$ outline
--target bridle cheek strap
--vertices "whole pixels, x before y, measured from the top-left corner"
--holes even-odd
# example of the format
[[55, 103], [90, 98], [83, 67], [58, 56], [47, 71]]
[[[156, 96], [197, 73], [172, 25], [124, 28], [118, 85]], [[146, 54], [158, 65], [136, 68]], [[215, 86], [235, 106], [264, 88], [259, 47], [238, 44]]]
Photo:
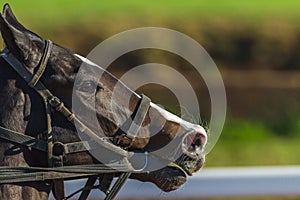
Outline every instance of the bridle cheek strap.
[[31, 88], [35, 88], [34, 87], [40, 79], [44, 72], [46, 68], [48, 61], [49, 60], [53, 45], [52, 41], [48, 40], [45, 40], [45, 45], [44, 54], [43, 54], [41, 59], [38, 65], [38, 69], [35, 74], [34, 74], [32, 78], [28, 83], [28, 84]]
[[147, 112], [149, 108], [151, 100], [146, 95], [142, 94], [141, 97], [139, 104], [136, 108], [137, 108], [133, 117], [133, 120], [129, 128], [126, 132], [127, 132], [127, 137], [128, 137], [134, 141], [136, 139], [138, 132], [142, 126], [142, 124], [144, 121], [147, 114]]
[[[138, 140], [138, 135], [139, 131], [143, 125], [143, 123], [146, 117], [148, 112], [147, 112], [150, 106], [151, 99], [142, 93], [139, 101], [134, 111], [131, 116], [116, 132], [113, 136], [113, 143], [117, 145], [117, 146], [121, 146], [125, 149], [132, 147], [132, 146], [137, 138]], [[128, 126], [129, 123], [129, 128]]]

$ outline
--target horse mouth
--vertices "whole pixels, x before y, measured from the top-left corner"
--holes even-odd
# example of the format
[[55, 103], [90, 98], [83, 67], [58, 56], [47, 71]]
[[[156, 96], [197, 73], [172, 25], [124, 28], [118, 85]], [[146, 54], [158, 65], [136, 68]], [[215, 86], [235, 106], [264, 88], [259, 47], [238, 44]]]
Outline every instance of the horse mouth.
[[157, 171], [151, 172], [151, 176], [154, 180], [153, 182], [162, 190], [166, 192], [172, 191], [177, 189], [187, 181], [187, 176], [191, 176], [200, 170], [204, 164], [205, 159], [205, 155], [204, 150], [205, 142], [203, 143], [203, 139], [196, 133], [190, 133], [192, 134], [187, 134], [187, 136], [183, 138], [182, 145], [182, 153], [176, 161], [171, 163], [167, 166]]
[[183, 185], [187, 181], [188, 175], [191, 176], [196, 172], [200, 170], [204, 163], [204, 157], [205, 156], [196, 158], [189, 155], [187, 155], [183, 154], [179, 159], [165, 167], [161, 169], [156, 171], [150, 172], [148, 177], [150, 180], [152, 182], [158, 187], [165, 192], [168, 192], [176, 190]]
[[196, 157], [188, 155], [184, 154], [178, 158], [175, 163], [188, 175], [191, 176], [195, 173], [199, 171], [202, 167], [204, 165], [205, 157], [203, 154], [195, 156]]

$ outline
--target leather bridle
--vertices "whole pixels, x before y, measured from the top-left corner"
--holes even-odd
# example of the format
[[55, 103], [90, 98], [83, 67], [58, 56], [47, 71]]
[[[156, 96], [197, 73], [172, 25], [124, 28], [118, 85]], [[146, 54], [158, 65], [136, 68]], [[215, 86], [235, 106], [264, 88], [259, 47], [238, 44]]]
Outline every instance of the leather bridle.
[[[66, 154], [87, 151], [91, 149], [87, 141], [83, 141], [64, 144], [58, 142], [53, 142], [53, 134], [51, 120], [51, 116], [52, 110], [59, 112], [71, 123], [76, 124], [76, 128], [88, 136], [94, 141], [112, 153], [122, 157], [126, 160], [129, 154], [130, 153], [123, 148], [116, 146], [119, 136], [118, 131], [115, 135], [115, 144], [112, 142], [100, 137], [80, 121], [74, 113], [67, 108], [61, 100], [50, 92], [40, 80], [46, 68], [52, 50], [53, 44], [50, 40], [46, 40], [45, 45], [44, 52], [34, 74], [30, 73], [6, 47], [1, 53], [1, 57], [27, 82], [29, 87], [35, 90], [42, 98], [44, 103], [47, 122], [47, 130], [45, 134], [46, 141], [37, 139], [5, 128], [0, 126], [0, 139], [28, 147], [29, 149], [33, 148], [47, 153], [48, 164], [49, 168], [66, 169], [63, 165], [63, 159]], [[141, 95], [140, 101], [131, 117], [132, 118], [132, 122], [128, 130], [122, 132], [122, 136], [132, 141], [134, 141], [141, 126], [145, 118], [150, 105], [150, 99], [144, 95]], [[109, 188], [101, 188], [107, 195], [105, 200], [112, 200], [125, 182], [132, 172], [138, 172], [144, 170], [135, 170], [130, 164], [128, 161], [124, 163], [124, 168], [120, 167], [120, 171], [127, 171], [122, 173], [110, 191], [108, 192]], [[72, 177], [61, 174], [48, 179], [54, 180], [54, 190], [55, 196], [59, 199], [66, 199], [64, 194], [63, 181], [64, 177], [72, 178]], [[89, 187], [93, 185], [96, 181], [95, 176], [91, 176], [88, 180], [86, 186]], [[85, 199], [89, 193], [89, 190], [83, 190], [80, 199]], [[43, 180], [47, 180], [47, 178], [39, 179], [35, 177], [26, 179], [26, 181]], [[145, 152], [146, 166], [147, 164], [147, 152]], [[16, 182], [22, 182], [23, 179], [16, 179]], [[111, 180], [114, 175], [113, 174], [107, 179]], [[29, 167], [31, 170], [36, 169]], [[105, 170], [101, 171], [105, 173]], [[0, 182], [0, 184], [6, 181]]]

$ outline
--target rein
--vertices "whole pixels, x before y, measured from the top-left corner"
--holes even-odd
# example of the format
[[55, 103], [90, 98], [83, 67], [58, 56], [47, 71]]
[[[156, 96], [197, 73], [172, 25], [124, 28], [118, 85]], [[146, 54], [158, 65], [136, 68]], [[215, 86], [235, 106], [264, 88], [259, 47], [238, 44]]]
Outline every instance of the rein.
[[[144, 120], [150, 105], [150, 99], [144, 95], [141, 95], [141, 98], [132, 116], [132, 122], [128, 130], [120, 137], [117, 131], [114, 138], [114, 143], [100, 137], [80, 121], [75, 114], [66, 107], [60, 99], [52, 94], [44, 85], [40, 80], [45, 70], [52, 50], [53, 44], [50, 40], [46, 40], [44, 52], [40, 61], [35, 74], [31, 74], [15, 57], [6, 47], [0, 54], [0, 55], [28, 84], [33, 89], [42, 97], [44, 103], [47, 122], [46, 140], [40, 140], [35, 138], [0, 126], [0, 139], [24, 146], [30, 149], [36, 149], [47, 153], [48, 168], [24, 167], [20, 167], [10, 168], [0, 167], [0, 184], [7, 183], [11, 183], [31, 181], [36, 181], [53, 180], [54, 184], [53, 193], [57, 199], [66, 199], [71, 197], [65, 197], [64, 190], [64, 178], [71, 179], [81, 177], [89, 177], [85, 188], [81, 189], [82, 193], [79, 199], [83, 200], [87, 198], [89, 193], [93, 186], [99, 174], [106, 173], [111, 173], [107, 177], [101, 179], [101, 185], [100, 189], [106, 194], [105, 200], [113, 200], [131, 173], [141, 172], [147, 167], [148, 161], [148, 153], [145, 151], [145, 165], [140, 169], [135, 169], [131, 164], [127, 157], [133, 156], [134, 152], [129, 152], [122, 148], [116, 145], [124, 138], [131, 140], [131, 144], [135, 139], [140, 128]], [[66, 154], [92, 150], [89, 143], [84, 141], [63, 144], [59, 142], [53, 142], [53, 136], [51, 118], [52, 109], [62, 114], [70, 122], [75, 125], [82, 132], [91, 138], [92, 141], [95, 142], [106, 150], [118, 156], [122, 160], [107, 166], [99, 164], [84, 166], [63, 166], [63, 159]], [[110, 189], [112, 179], [117, 172], [121, 172], [120, 177]], [[107, 186], [103, 188], [102, 183]], [[117, 164], [119, 167], [115, 168]]]

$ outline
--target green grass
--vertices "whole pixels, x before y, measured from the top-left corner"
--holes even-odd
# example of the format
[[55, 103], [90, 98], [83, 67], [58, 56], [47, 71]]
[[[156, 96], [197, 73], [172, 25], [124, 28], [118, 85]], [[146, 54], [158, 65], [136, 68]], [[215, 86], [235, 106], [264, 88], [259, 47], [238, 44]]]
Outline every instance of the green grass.
[[38, 21], [48, 19], [55, 20], [69, 20], [74, 18], [77, 19], [96, 16], [100, 18], [106, 16], [111, 16], [113, 17], [125, 15], [132, 18], [138, 17], [152, 19], [150, 18], [164, 17], [181, 18], [203, 16], [218, 17], [228, 16], [238, 18], [275, 17], [287, 17], [298, 18], [300, 14], [299, 15], [300, 2], [293, 0], [280, 0], [276, 1], [270, 0], [247, 0], [243, 1], [239, 0], [229, 0], [225, 1], [213, 0], [208, 1], [204, 0], [191, 0], [187, 1], [175, 0], [164, 0], [166, 1], [156, 0], [149, 1], [133, 0], [124, 1], [92, 0], [85, 1], [79, 0], [53, 0], [49, 1], [27, 0], [22, 0], [16, 1], [8, 0], [8, 1], [17, 13], [28, 20], [34, 20]]
[[297, 152], [299, 152], [299, 136], [287, 137], [281, 136], [277, 136], [273, 133], [261, 123], [252, 121], [230, 120], [230, 118], [224, 128], [223, 132], [214, 148], [207, 156], [206, 166], [236, 166], [259, 165], [296, 165], [300, 163], [300, 158]]
[[213, 150], [207, 155], [207, 159], [206, 166], [243, 166], [270, 165], [296, 165], [300, 163], [300, 159], [298, 154], [299, 150], [299, 141], [292, 139], [285, 140], [278, 138], [271, 137], [265, 140], [252, 141], [248, 142], [234, 141], [224, 141], [221, 136], [219, 141]]

